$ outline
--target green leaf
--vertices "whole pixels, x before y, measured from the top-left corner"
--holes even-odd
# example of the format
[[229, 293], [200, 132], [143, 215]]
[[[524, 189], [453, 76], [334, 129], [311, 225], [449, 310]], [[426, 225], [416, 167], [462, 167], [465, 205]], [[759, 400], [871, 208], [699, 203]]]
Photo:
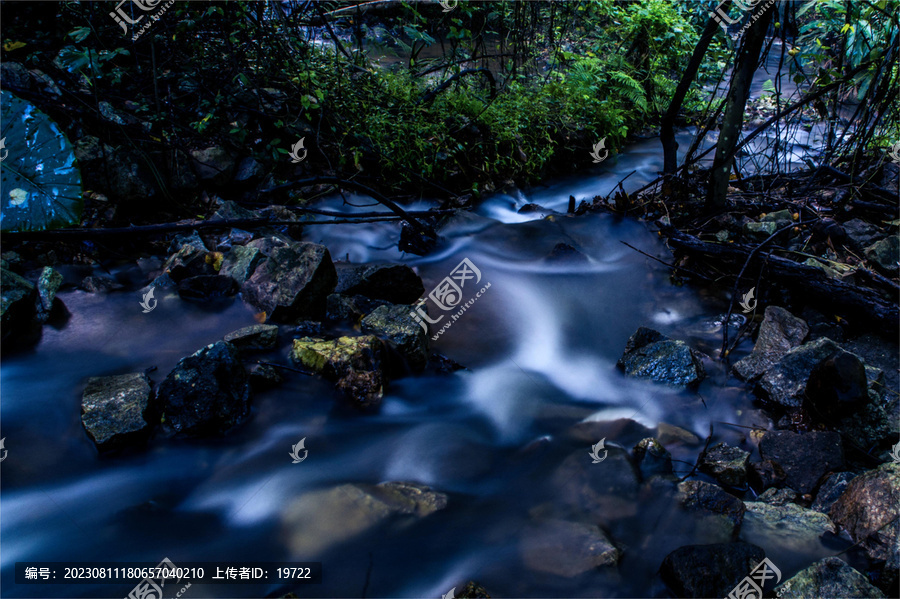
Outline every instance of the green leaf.
[[0, 231], [31, 231], [60, 228], [79, 222], [83, 206], [81, 178], [72, 146], [55, 122], [29, 102], [21, 99], [6, 91], [0, 91], [2, 125], [0, 136], [8, 153], [0, 164]]

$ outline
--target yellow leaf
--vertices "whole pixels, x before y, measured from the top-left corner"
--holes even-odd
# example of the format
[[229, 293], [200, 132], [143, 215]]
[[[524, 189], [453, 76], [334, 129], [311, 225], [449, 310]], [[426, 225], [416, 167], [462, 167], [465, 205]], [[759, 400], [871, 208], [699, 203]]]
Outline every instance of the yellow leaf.
[[267, 318], [267, 314], [265, 310], [254, 315], [254, 319], [261, 324], [266, 322]]
[[26, 43], [17, 41], [18, 42], [7, 42], [3, 45], [3, 49], [8, 52], [10, 52], [23, 47], [27, 45]]

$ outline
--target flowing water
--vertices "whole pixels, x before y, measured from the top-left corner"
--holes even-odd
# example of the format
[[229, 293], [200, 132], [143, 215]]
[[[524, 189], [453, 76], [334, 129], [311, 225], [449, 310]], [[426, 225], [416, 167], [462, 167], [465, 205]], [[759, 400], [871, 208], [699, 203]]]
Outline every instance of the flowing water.
[[[356, 263], [402, 261], [417, 269], [429, 291], [466, 257], [481, 272], [480, 286], [491, 285], [430, 347], [468, 367], [453, 374], [411, 376], [391, 383], [380, 412], [363, 416], [338, 406], [331, 383], [290, 372], [283, 386], [254, 395], [252, 416], [245, 426], [221, 438], [190, 440], [155, 438], [146, 449], [100, 458], [79, 422], [81, 395], [87, 378], [156, 369], [150, 376], [158, 385], [179, 359], [255, 320], [239, 298], [209, 310], [164, 294], [152, 313], [141, 312], [139, 289], [148, 282], [150, 266], [122, 266], [114, 272], [128, 290], [105, 295], [69, 290], [59, 294], [71, 315], [63, 326], [45, 328], [41, 342], [31, 351], [4, 356], [2, 364], [2, 423], [8, 456], [2, 465], [2, 553], [0, 559], [3, 597], [123, 597], [133, 585], [17, 586], [12, 578], [15, 561], [255, 561], [315, 560], [324, 563], [324, 584], [297, 590], [301, 597], [439, 597], [466, 579], [478, 579], [496, 596], [663, 596], [667, 593], [655, 573], [664, 555], [681, 545], [706, 542], [703, 531], [683, 526], [668, 485], [646, 485], [627, 504], [593, 516], [625, 552], [618, 568], [602, 568], [570, 579], [537, 572], [522, 565], [521, 538], [542, 514], [565, 514], [571, 480], [564, 465], [582, 460], [598, 476], [619, 476], [615, 462], [590, 465], [589, 447], [605, 436], [608, 448], [631, 448], [664, 421], [691, 431], [700, 439], [669, 444], [679, 475], [690, 471], [712, 423], [714, 439], [753, 448], [746, 429], [722, 423], [766, 425], [765, 417], [753, 408], [752, 397], [715, 362], [706, 361], [709, 377], [695, 393], [625, 378], [614, 366], [628, 338], [640, 325], [651, 326], [714, 356], [721, 341], [724, 300], [672, 282], [667, 268], [621, 242], [667, 261], [671, 258], [656, 236], [641, 222], [608, 215], [571, 216], [517, 213], [528, 202], [564, 212], [570, 193], [580, 200], [607, 193], [629, 172], [626, 189], [633, 190], [655, 177], [661, 166], [658, 139], [636, 143], [590, 172], [526, 192], [496, 195], [443, 230], [444, 243], [427, 258], [399, 254], [397, 224], [307, 226], [304, 239], [325, 243], [335, 259]], [[296, 525], [297, 498], [347, 482], [374, 482], [417, 480], [449, 495], [448, 507], [416, 522], [401, 519], [346, 539], [342, 515], [322, 505], [314, 533]], [[763, 547], [786, 575], [836, 548], [791, 546], [789, 539], [749, 538]], [[191, 586], [185, 597], [265, 596], [287, 590], [281, 585], [271, 584], [231, 587]], [[563, 262], [546, 259], [557, 242], [577, 247], [588, 259]], [[290, 336], [284, 328], [280, 348], [260, 358], [286, 363]], [[309, 458], [292, 465], [290, 447], [305, 436]], [[332, 198], [322, 206], [347, 211], [364, 210]], [[64, 272], [72, 283], [85, 273]], [[682, 151], [689, 145], [687, 132], [680, 137]]]

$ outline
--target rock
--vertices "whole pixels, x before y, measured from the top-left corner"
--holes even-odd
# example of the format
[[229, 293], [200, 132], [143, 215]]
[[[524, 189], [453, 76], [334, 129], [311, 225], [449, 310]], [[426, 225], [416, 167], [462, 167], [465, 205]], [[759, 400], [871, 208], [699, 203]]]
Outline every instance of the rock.
[[809, 508], [827, 514], [830, 512], [831, 507], [846, 489], [851, 481], [856, 477], [856, 474], [849, 472], [836, 472], [827, 477], [821, 485], [816, 495], [815, 500]]
[[[97, 137], [85, 136], [75, 142], [73, 148], [82, 173], [85, 188], [102, 191], [113, 201], [140, 202], [155, 197], [158, 193], [157, 184], [143, 156], [136, 151], [126, 148], [114, 148], [102, 143]], [[116, 168], [106, 168], [110, 164], [115, 164]]]
[[740, 538], [746, 541], [770, 546], [774, 543], [798, 553], [813, 553], [821, 550], [821, 538], [826, 532], [835, 533], [834, 525], [828, 516], [792, 503], [777, 505], [756, 501], [754, 502], [745, 502], [745, 513]]
[[306, 337], [294, 340], [291, 356], [294, 361], [313, 371], [338, 382], [338, 387], [345, 395], [359, 406], [365, 408], [377, 406], [383, 397], [383, 378], [381, 367], [383, 351], [381, 341], [372, 335], [357, 337], [342, 337], [334, 340]]
[[771, 401], [787, 407], [801, 407], [804, 402], [808, 380], [814, 368], [820, 363], [843, 351], [838, 345], [828, 338], [823, 337], [804, 344], [787, 352], [778, 363], [764, 373], [759, 383], [760, 388], [766, 393]]
[[646, 379], [674, 386], [690, 386], [699, 383], [705, 376], [699, 353], [689, 347], [682, 341], [672, 340], [651, 329], [641, 327], [627, 342], [624, 354], [616, 364], [628, 376]]
[[897, 541], [900, 536], [900, 463], [891, 462], [883, 464], [856, 477], [850, 481], [846, 489], [831, 507], [829, 513], [834, 522], [848, 533], [854, 542], [860, 543], [870, 559], [881, 562], [892, 564], [896, 574], [897, 565], [900, 561], [900, 545]]
[[176, 432], [195, 436], [222, 433], [241, 423], [249, 414], [250, 391], [247, 373], [239, 360], [237, 349], [229, 343], [221, 341], [210, 345], [179, 361], [160, 386], [157, 395], [167, 423]]
[[635, 515], [637, 511], [638, 475], [627, 451], [613, 446], [607, 446], [607, 458], [598, 464], [593, 464], [590, 456], [589, 446], [571, 453], [555, 471], [551, 478], [551, 487], [562, 503], [575, 509], [589, 513], [601, 523], [610, 522]]
[[417, 302], [425, 292], [424, 286], [419, 276], [407, 265], [394, 264], [394, 265], [374, 265], [359, 266], [339, 265], [337, 272], [338, 279], [334, 292], [349, 296], [362, 295], [372, 299], [383, 300], [393, 304], [411, 304]]
[[252, 240], [246, 244], [246, 247], [254, 248], [260, 251], [265, 257], [269, 257], [274, 249], [289, 247], [289, 243], [277, 237], [272, 236], [268, 236]]
[[766, 557], [762, 547], [742, 542], [683, 546], [670, 553], [663, 561], [659, 572], [662, 579], [678, 597], [724, 597]]
[[852, 248], [857, 251], [861, 250], [872, 245], [883, 235], [877, 227], [857, 218], [843, 223], [843, 227]]
[[150, 380], [144, 373], [89, 378], [83, 394], [81, 413], [82, 424], [99, 451], [106, 451], [137, 443], [146, 439], [150, 431], [150, 425], [147, 418], [147, 412], [151, 394]]
[[748, 473], [750, 482], [756, 487], [763, 490], [773, 487], [779, 487], [783, 486], [786, 480], [786, 474], [780, 465], [770, 460], [764, 460], [757, 463], [751, 463]]
[[663, 422], [660, 422], [657, 428], [657, 433], [656, 437], [661, 444], [668, 445], [675, 443], [682, 443], [688, 445], [696, 445], [700, 443], [699, 437], [693, 433], [680, 427]]
[[238, 164], [234, 179], [236, 182], [243, 183], [252, 183], [258, 181], [261, 177], [264, 171], [262, 164], [251, 157], [246, 157]]
[[208, 259], [208, 252], [189, 244], [184, 244], [176, 253], [169, 257], [164, 266], [163, 271], [169, 275], [173, 281], [177, 283], [184, 279], [195, 276], [208, 275], [215, 275], [216, 273], [213, 267], [213, 260]]
[[330, 489], [314, 491], [303, 495], [288, 506], [284, 513], [284, 522], [288, 535], [288, 546], [296, 558], [312, 558], [343, 542], [386, 522], [389, 518], [403, 515], [421, 518], [445, 507], [447, 503], [446, 495], [431, 490], [427, 487], [413, 483], [382, 483], [381, 485], [345, 484]]
[[468, 370], [465, 366], [442, 354], [432, 353], [429, 358], [429, 365], [439, 374], [451, 374], [459, 370]]
[[230, 181], [234, 167], [235, 161], [230, 152], [219, 146], [212, 146], [206, 148], [193, 150], [189, 152], [193, 160], [196, 174], [199, 179], [218, 186], [223, 186]]
[[633, 451], [635, 459], [642, 477], [645, 479], [658, 475], [663, 476], [671, 476], [674, 474], [672, 464], [672, 459], [671, 455], [657, 439], [651, 438], [645, 438], [638, 442]]
[[868, 380], [865, 367], [860, 359], [852, 353], [841, 350], [816, 365], [811, 371], [806, 387], [807, 404], [813, 409], [816, 416], [831, 422], [856, 412], [869, 401]]
[[599, 567], [615, 565], [619, 558], [620, 552], [597, 525], [559, 520], [550, 520], [529, 526], [523, 533], [520, 545], [520, 551], [524, 564], [531, 570], [570, 578]]
[[255, 364], [250, 368], [249, 375], [249, 382], [253, 388], [262, 390], [275, 387], [283, 383], [284, 379], [278, 369], [267, 364]]
[[699, 520], [698, 527], [706, 534], [723, 542], [736, 539], [743, 519], [745, 508], [741, 500], [713, 484], [697, 480], [683, 481], [678, 486], [677, 498], [681, 506]]
[[336, 283], [336, 273], [329, 252], [324, 246], [307, 242], [297, 242], [287, 247], [276, 247], [271, 250], [268, 259], [256, 269], [243, 285], [244, 298], [253, 306], [267, 314], [271, 319], [288, 322], [305, 318], [316, 318], [324, 315], [326, 298], [332, 291]]
[[334, 321], [348, 321], [356, 324], [364, 316], [370, 313], [380, 306], [391, 306], [392, 304], [383, 300], [374, 300], [362, 295], [349, 296], [340, 294], [331, 294], [326, 299], [326, 319]]
[[376, 407], [380, 404], [383, 397], [384, 381], [384, 376], [380, 370], [371, 371], [350, 371], [337, 381], [336, 386], [353, 404], [360, 408], [365, 409]]
[[589, 261], [585, 255], [574, 247], [565, 243], [557, 243], [546, 257], [547, 262], [570, 263], [585, 263]]
[[275, 347], [279, 330], [276, 325], [257, 324], [242, 328], [225, 335], [224, 341], [230, 343], [240, 350], [270, 349]]
[[391, 344], [405, 359], [412, 370], [418, 372], [422, 371], [427, 363], [428, 354], [427, 339], [427, 333], [409, 314], [411, 310], [410, 305], [380, 306], [361, 320], [362, 331], [372, 333]]
[[462, 589], [455, 594], [456, 599], [491, 599], [491, 596], [483, 586], [474, 581], [468, 581], [462, 588]]
[[841, 468], [843, 464], [843, 452], [840, 434], [835, 432], [817, 431], [800, 434], [789, 431], [770, 431], [763, 436], [759, 448], [763, 459], [771, 460], [781, 466], [786, 476], [785, 483], [791, 488], [802, 494], [811, 493], [816, 487], [821, 477], [827, 473]]
[[779, 489], [771, 488], [760, 494], [757, 499], [758, 501], [778, 506], [793, 503], [797, 498], [797, 493], [793, 490], [789, 488], [783, 488]]
[[259, 216], [254, 212], [241, 206], [234, 201], [217, 199], [217, 207], [214, 213], [210, 219], [212, 221], [228, 220], [249, 219], [257, 218]]
[[252, 247], [248, 247], [237, 245], [231, 247], [224, 256], [221, 267], [219, 271], [219, 275], [230, 277], [239, 285], [243, 285], [252, 275], [260, 263], [264, 261], [265, 257], [259, 249]]
[[199, 275], [183, 279], [178, 283], [177, 290], [180, 297], [184, 300], [204, 303], [212, 301], [218, 298], [233, 296], [237, 293], [238, 289], [237, 283], [231, 277], [215, 275]]
[[713, 476], [720, 484], [736, 487], [741, 486], [746, 483], [750, 453], [736, 447], [730, 446], [724, 443], [718, 443], [707, 451], [701, 458], [699, 470]]
[[30, 321], [34, 313], [36, 292], [35, 287], [32, 283], [15, 273], [6, 269], [0, 269], [0, 324], [2, 328], [4, 337], [14, 329], [19, 327]]
[[785, 209], [773, 212], [767, 214], [760, 219], [761, 222], [770, 222], [775, 223], [777, 229], [783, 228], [793, 223], [793, 218], [791, 212]]
[[38, 322], [45, 323], [49, 320], [51, 311], [55, 297], [59, 288], [63, 282], [63, 278], [61, 274], [51, 267], [44, 267], [38, 280], [37, 289], [37, 297], [35, 305], [36, 317]]
[[190, 234], [176, 234], [170, 245], [168, 250], [170, 253], [179, 251], [184, 245], [189, 245], [202, 252], [208, 252], [209, 250], [197, 231], [193, 230]]
[[111, 276], [107, 275], [98, 275], [96, 276], [88, 276], [83, 279], [80, 286], [84, 290], [91, 293], [106, 292], [124, 287]]
[[891, 394], [886, 394], [882, 397], [870, 389], [870, 395], [876, 396], [872, 400], [856, 413], [841, 420], [835, 426], [836, 430], [854, 441], [858, 446], [867, 447], [890, 444], [893, 439], [897, 438], [900, 426], [900, 421], [897, 416], [898, 402], [891, 400]]
[[775, 222], [749, 222], [744, 225], [743, 229], [744, 233], [755, 239], [762, 240], [766, 239], [777, 231], [778, 227]]
[[898, 261], [900, 261], [900, 239], [897, 235], [893, 234], [865, 248], [864, 253], [867, 260], [874, 263], [882, 269], [895, 274], [898, 270]]
[[810, 599], [848, 597], [863, 597], [873, 599], [886, 597], [878, 588], [869, 583], [866, 577], [837, 557], [827, 557], [813, 564], [786, 581], [776, 589], [777, 596], [783, 599]]
[[232, 228], [215, 238], [215, 250], [221, 252], [227, 252], [236, 246], [242, 246], [250, 242], [253, 238], [253, 233], [242, 229]]
[[779, 361], [789, 350], [799, 346], [810, 330], [804, 321], [791, 315], [787, 310], [777, 306], [767, 306], [763, 321], [760, 327], [756, 343], [750, 355], [735, 363], [734, 368], [735, 373], [743, 380], [753, 380], [757, 378]]

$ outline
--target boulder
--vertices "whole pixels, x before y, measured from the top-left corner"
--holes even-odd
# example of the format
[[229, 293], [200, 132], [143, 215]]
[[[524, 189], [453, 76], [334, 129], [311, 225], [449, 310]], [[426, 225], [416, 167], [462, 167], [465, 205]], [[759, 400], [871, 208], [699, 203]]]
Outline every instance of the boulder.
[[523, 532], [519, 547], [523, 562], [531, 570], [570, 578], [599, 567], [615, 565], [619, 558], [620, 552], [597, 525], [559, 520], [549, 520], [528, 526]]
[[778, 506], [787, 504], [794, 503], [798, 496], [794, 490], [789, 488], [769, 488], [758, 496], [758, 501]]
[[743, 228], [744, 233], [754, 239], [763, 240], [767, 238], [776, 232], [778, 228], [775, 222], [749, 222], [744, 225]]
[[218, 186], [226, 185], [230, 180], [236, 163], [230, 152], [218, 145], [205, 148], [192, 150], [190, 154], [193, 159], [195, 172], [199, 179]]
[[837, 557], [828, 557], [814, 563], [786, 581], [776, 589], [776, 595], [782, 599], [808, 599], [858, 597], [870, 599], [883, 598], [887, 596], [868, 581], [867, 577]]
[[740, 535], [742, 540], [770, 547], [776, 544], [788, 550], [800, 553], [814, 553], [822, 549], [821, 539], [827, 533], [836, 533], [834, 525], [827, 515], [790, 503], [778, 505], [757, 501], [744, 502], [746, 509]]
[[563, 504], [579, 511], [587, 512], [600, 523], [608, 523], [624, 518], [633, 516], [638, 512], [637, 497], [639, 488], [638, 475], [627, 451], [614, 446], [607, 446], [607, 458], [596, 464], [592, 463], [589, 448], [578, 449], [568, 456], [551, 476], [550, 483], [553, 492]]
[[10, 331], [29, 322], [34, 314], [36, 293], [35, 286], [29, 281], [7, 269], [0, 269], [0, 327], [2, 327], [4, 338], [8, 335]]
[[661, 578], [678, 597], [724, 597], [766, 557], [762, 547], [742, 542], [683, 546], [670, 553], [663, 561], [659, 571]]
[[786, 407], [801, 407], [806, 397], [807, 384], [814, 368], [823, 362], [841, 353], [847, 353], [838, 345], [826, 336], [804, 344], [787, 352], [779, 362], [765, 372], [759, 382], [759, 386], [765, 393], [771, 401]]
[[123, 287], [116, 279], [109, 275], [105, 274], [87, 276], [83, 279], [80, 286], [85, 291], [92, 293], [108, 292], [115, 289], [119, 289]]
[[366, 335], [358, 337], [342, 337], [334, 340], [306, 337], [294, 340], [291, 355], [294, 361], [311, 370], [337, 382], [339, 389], [358, 406], [366, 408], [378, 405], [383, 397], [383, 375], [381, 371], [383, 348], [381, 341], [376, 336]]
[[843, 227], [848, 239], [851, 249], [858, 251], [862, 250], [876, 242], [883, 234], [877, 227], [857, 218], [843, 223]]
[[701, 458], [699, 467], [700, 471], [708, 474], [724, 485], [736, 487], [744, 485], [747, 479], [747, 471], [749, 464], [750, 453], [739, 448], [722, 443], [718, 443], [703, 454]]
[[326, 319], [334, 321], [348, 321], [354, 323], [358, 323], [361, 318], [370, 313], [380, 306], [392, 306], [388, 301], [372, 299], [362, 295], [349, 296], [335, 293], [330, 295], [326, 299]]
[[633, 449], [634, 458], [642, 477], [647, 479], [653, 476], [673, 476], [673, 472], [672, 459], [671, 455], [657, 439], [651, 438], [645, 438], [638, 442]]
[[243, 285], [244, 297], [251, 305], [264, 312], [272, 319], [288, 322], [306, 318], [317, 318], [324, 315], [326, 297], [333, 291], [336, 281], [336, 273], [329, 252], [324, 246], [307, 242], [297, 242], [289, 246], [272, 248], [268, 259], [256, 269]]
[[242, 328], [225, 335], [224, 341], [230, 343], [240, 350], [262, 350], [274, 348], [276, 344], [279, 328], [275, 325], [258, 324]]
[[58, 290], [63, 282], [63, 278], [61, 274], [51, 267], [47, 266], [43, 268], [39, 277], [37, 287], [37, 298], [35, 306], [37, 321], [45, 324], [49, 319], [54, 300]]
[[419, 276], [407, 265], [395, 264], [391, 265], [367, 265], [361, 266], [339, 265], [337, 269], [338, 278], [335, 292], [349, 296], [362, 295], [372, 299], [383, 300], [393, 304], [411, 304], [417, 302], [425, 292], [424, 286]]
[[884, 270], [895, 274], [898, 270], [898, 261], [900, 261], [900, 239], [897, 235], [893, 234], [865, 248], [864, 252], [866, 259]]
[[779, 361], [790, 350], [800, 345], [810, 330], [804, 321], [795, 317], [789, 311], [777, 306], [767, 306], [764, 314], [764, 318], [759, 330], [757, 340], [750, 355], [735, 363], [734, 368], [735, 373], [743, 380], [753, 380], [757, 378]]
[[749, 480], [757, 489], [764, 490], [773, 487], [780, 487], [785, 484], [786, 474], [780, 465], [770, 460], [762, 460], [764, 461], [751, 463], [748, 473]]
[[250, 390], [247, 372], [239, 359], [237, 349], [229, 343], [221, 341], [210, 345], [179, 361], [160, 386], [157, 395], [166, 422], [175, 432], [196, 436], [222, 433], [244, 421], [249, 414]]
[[626, 345], [624, 353], [617, 363], [617, 367], [622, 370], [629, 376], [646, 379], [674, 386], [691, 386], [697, 384], [706, 376], [698, 353], [682, 341], [671, 340], [655, 330], [642, 327], [630, 337]]
[[681, 443], [687, 445], [696, 445], [700, 443], [699, 437], [690, 431], [680, 427], [670, 424], [664, 422], [660, 422], [657, 427], [657, 432], [656, 437], [659, 442], [665, 445], [669, 445], [673, 443]]
[[871, 560], [891, 563], [896, 576], [897, 563], [900, 563], [900, 545], [897, 541], [900, 536], [900, 463], [890, 462], [859, 475], [850, 481], [846, 489], [831, 507], [829, 513], [834, 522], [847, 532], [854, 542], [860, 543]]
[[817, 431], [800, 434], [789, 431], [770, 431], [763, 436], [759, 447], [762, 458], [778, 464], [785, 473], [785, 484], [801, 494], [811, 493], [817, 486], [823, 475], [842, 467], [844, 461], [840, 433], [826, 431]]
[[224, 256], [219, 272], [220, 275], [232, 278], [238, 285], [242, 285], [249, 279], [256, 269], [266, 258], [259, 249], [252, 247], [247, 247], [239, 245], [235, 245], [230, 248]]
[[373, 334], [386, 341], [400, 353], [407, 362], [412, 370], [418, 372], [422, 371], [427, 363], [428, 356], [427, 333], [410, 315], [412, 307], [403, 305], [379, 306], [361, 320], [362, 330]]
[[163, 272], [169, 275], [175, 283], [190, 277], [204, 275], [216, 275], [213, 265], [214, 259], [208, 257], [210, 253], [190, 244], [183, 244], [177, 252], [168, 258], [163, 268]]
[[182, 300], [206, 303], [221, 298], [235, 295], [238, 290], [237, 283], [230, 277], [215, 275], [199, 275], [182, 279], [177, 286], [177, 291]]
[[832, 506], [848, 487], [850, 482], [856, 477], [856, 473], [846, 472], [836, 472], [827, 477], [821, 485], [810, 508], [823, 513], [828, 514]]
[[677, 499], [680, 505], [698, 521], [698, 527], [704, 534], [721, 542], [725, 542], [736, 539], [743, 520], [745, 509], [742, 501], [715, 485], [704, 481], [690, 480], [678, 484]]
[[100, 452], [119, 448], [146, 440], [151, 428], [147, 415], [151, 394], [150, 379], [142, 373], [89, 378], [82, 397], [81, 419], [84, 428]]
[[841, 350], [813, 367], [806, 385], [807, 404], [813, 409], [816, 416], [830, 422], [834, 422], [839, 418], [853, 414], [869, 402], [868, 380], [865, 367], [859, 357], [847, 351]]

